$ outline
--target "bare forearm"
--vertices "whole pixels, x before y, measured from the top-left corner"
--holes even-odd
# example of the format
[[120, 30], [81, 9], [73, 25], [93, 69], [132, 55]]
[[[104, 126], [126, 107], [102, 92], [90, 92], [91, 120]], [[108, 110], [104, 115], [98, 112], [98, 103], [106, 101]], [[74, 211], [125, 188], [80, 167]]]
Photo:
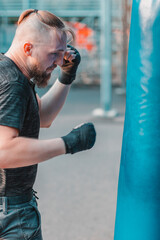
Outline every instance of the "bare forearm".
[[55, 118], [63, 106], [70, 88], [70, 85], [65, 85], [61, 83], [57, 80], [53, 86], [50, 89], [41, 99], [41, 108], [40, 113], [41, 123], [41, 127], [43, 127], [50, 126], [52, 122]]
[[63, 141], [61, 138], [46, 140], [42, 140], [32, 139], [20, 137], [16, 137], [8, 142], [7, 146], [3, 147], [1, 147], [0, 152], [0, 168], [14, 168], [27, 166], [36, 164], [44, 161], [59, 155], [65, 154], [65, 146]]

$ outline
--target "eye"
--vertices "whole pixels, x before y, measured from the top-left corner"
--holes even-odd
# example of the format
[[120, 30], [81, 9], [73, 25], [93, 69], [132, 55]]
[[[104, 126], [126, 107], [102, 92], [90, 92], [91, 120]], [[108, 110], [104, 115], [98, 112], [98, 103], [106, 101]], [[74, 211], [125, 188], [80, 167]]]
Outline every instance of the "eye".
[[52, 62], [53, 61], [57, 58], [57, 53], [55, 52], [56, 53], [51, 53], [49, 54], [49, 58]]
[[55, 57], [56, 55], [57, 57], [57, 53], [51, 53], [51, 55]]

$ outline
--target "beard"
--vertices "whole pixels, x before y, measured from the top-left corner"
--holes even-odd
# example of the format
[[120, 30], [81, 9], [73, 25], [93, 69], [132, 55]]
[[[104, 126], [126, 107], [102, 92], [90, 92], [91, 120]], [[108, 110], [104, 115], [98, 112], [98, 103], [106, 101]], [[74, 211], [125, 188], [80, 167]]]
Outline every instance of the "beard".
[[47, 73], [45, 70], [44, 72], [40, 71], [38, 66], [36, 65], [32, 66], [31, 65], [29, 72], [29, 74], [33, 81], [37, 86], [39, 88], [43, 88], [47, 86], [48, 84], [48, 82], [51, 77], [51, 73]]

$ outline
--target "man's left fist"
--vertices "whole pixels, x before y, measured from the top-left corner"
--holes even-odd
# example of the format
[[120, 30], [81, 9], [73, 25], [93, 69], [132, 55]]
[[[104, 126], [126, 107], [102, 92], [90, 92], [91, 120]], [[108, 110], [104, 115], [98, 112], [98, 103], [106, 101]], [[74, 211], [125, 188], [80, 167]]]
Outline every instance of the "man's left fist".
[[61, 68], [61, 72], [59, 77], [59, 81], [62, 83], [67, 85], [70, 84], [75, 80], [76, 76], [76, 72], [79, 64], [81, 60], [81, 57], [78, 51], [73, 46], [69, 45], [67, 45], [67, 49], [63, 60], [63, 65], [59, 68]]
[[73, 154], [81, 151], [90, 149], [94, 146], [96, 139], [96, 132], [93, 123], [84, 123], [86, 124], [82, 124], [74, 128], [70, 133], [65, 136], [62, 137], [63, 140], [65, 144], [66, 150], [66, 154], [69, 153]]

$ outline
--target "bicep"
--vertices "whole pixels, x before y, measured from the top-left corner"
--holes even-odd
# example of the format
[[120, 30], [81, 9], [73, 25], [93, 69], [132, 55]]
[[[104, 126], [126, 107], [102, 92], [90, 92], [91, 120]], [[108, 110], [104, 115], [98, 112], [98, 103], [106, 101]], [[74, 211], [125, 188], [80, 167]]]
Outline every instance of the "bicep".
[[19, 136], [19, 130], [16, 128], [6, 126], [0, 125], [0, 148], [2, 148], [10, 141]]

